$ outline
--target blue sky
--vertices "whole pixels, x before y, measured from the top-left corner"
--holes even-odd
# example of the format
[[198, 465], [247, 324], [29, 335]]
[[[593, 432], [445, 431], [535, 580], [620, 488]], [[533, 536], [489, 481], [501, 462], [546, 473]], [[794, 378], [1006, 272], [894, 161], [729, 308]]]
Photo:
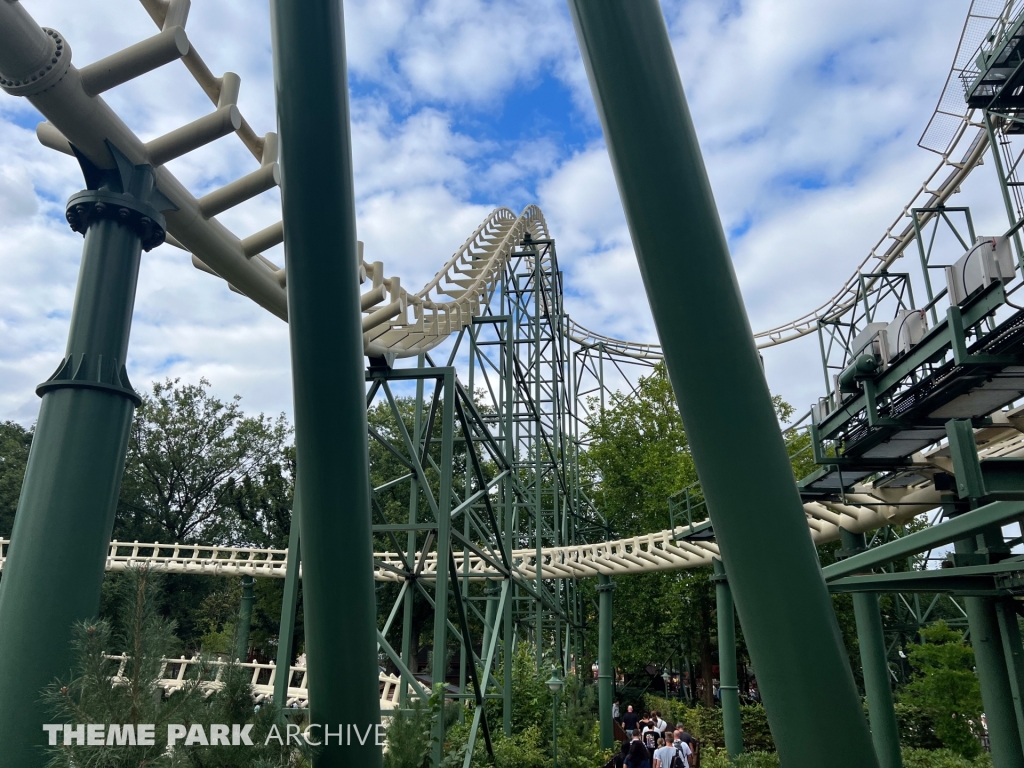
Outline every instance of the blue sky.
[[[541, 204], [558, 245], [573, 317], [599, 332], [640, 341], [656, 340], [591, 97], [563, 0], [349, 0], [346, 4], [359, 234], [369, 260], [379, 260], [413, 290], [427, 280], [493, 207]], [[937, 158], [915, 146], [941, 91], [969, 3], [965, 0], [934, 0], [926, 6], [877, 0], [664, 0], [663, 8], [754, 328], [761, 329], [800, 314], [829, 297], [870, 249], [912, 194]], [[11, 96], [0, 97], [0, 363], [0, 417], [32, 422], [39, 406], [32, 389], [59, 362], [65, 339], [82, 241], [63, 224], [63, 201], [82, 184], [74, 162], [37, 145], [34, 110]], [[291, 412], [286, 329], [278, 321], [190, 265], [187, 256], [165, 245], [143, 258], [129, 368], [137, 387], [157, 377], [208, 378], [219, 395], [241, 394], [248, 409]], [[186, 32], [213, 72], [235, 71], [243, 78], [239, 107], [259, 134], [275, 128], [266, 4], [234, 0], [194, 0]], [[80, 67], [156, 32], [136, 0], [30, 0], [25, 5], [39, 23], [63, 32]], [[208, 112], [211, 106], [178, 62], [104, 95], [132, 128], [147, 140]], [[815, 346], [803, 342], [764, 353], [771, 387], [802, 409], [817, 396], [821, 381]], [[253, 160], [231, 136], [170, 165], [197, 196], [253, 169]], [[242, 237], [278, 220], [280, 202], [274, 191], [219, 217]], [[988, 188], [972, 179], [978, 197], [990, 201]]]

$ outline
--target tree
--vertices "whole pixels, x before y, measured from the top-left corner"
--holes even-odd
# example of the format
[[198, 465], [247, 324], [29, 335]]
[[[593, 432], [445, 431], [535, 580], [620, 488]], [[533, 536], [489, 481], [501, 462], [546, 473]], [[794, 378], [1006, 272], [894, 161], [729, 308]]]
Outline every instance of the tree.
[[[669, 527], [668, 498], [681, 489], [688, 489], [698, 507], [694, 523], [706, 516], [695, 466], [666, 367], [662, 362], [648, 376], [640, 378], [633, 392], [613, 394], [607, 407], [588, 421], [589, 446], [581, 458], [581, 469], [590, 489], [590, 496], [603, 515], [611, 538], [635, 536]], [[616, 578], [614, 665], [643, 678], [648, 665], [655, 664], [658, 673], [680, 648], [699, 666], [705, 704], [713, 703], [712, 674], [716, 628], [714, 588], [709, 578], [711, 568], [637, 574]], [[788, 431], [785, 436], [795, 463], [802, 473], [808, 463], [813, 467], [807, 435]], [[780, 423], [791, 418], [794, 409], [777, 396], [772, 399]]]
[[[122, 604], [118, 623], [98, 620], [79, 623], [74, 630], [76, 665], [70, 679], [53, 683], [43, 694], [57, 722], [84, 724], [153, 725], [153, 745], [127, 745], [116, 747], [58, 744], [50, 749], [50, 768], [134, 768], [138, 766], [184, 766], [197, 767], [260, 766], [264, 768], [284, 768], [291, 765], [291, 750], [266, 737], [278, 714], [274, 706], [264, 706], [254, 713], [252, 692], [247, 671], [233, 664], [221, 669], [218, 685], [210, 685], [218, 671], [204, 661], [195, 665], [183, 687], [167, 696], [159, 684], [164, 672], [164, 658], [172, 657], [181, 644], [174, 635], [175, 625], [160, 615], [161, 578], [145, 569], [132, 569], [120, 580], [118, 598]], [[167, 750], [167, 724], [201, 725], [208, 734], [210, 724], [239, 724], [253, 723], [251, 747], [180, 745]], [[110, 658], [124, 653], [125, 659]]]
[[239, 545], [264, 543], [271, 538], [279, 541], [288, 535], [282, 512], [285, 505], [290, 508], [290, 488], [293, 459], [287, 443], [291, 431], [283, 415], [274, 420], [262, 414], [249, 418], [240, 408], [238, 395], [226, 403], [209, 394], [209, 382], [203, 378], [199, 384], [182, 384], [177, 380], [154, 383], [134, 416], [114, 538], [130, 540]]
[[33, 429], [26, 429], [13, 421], [0, 422], [0, 538], [10, 538], [14, 517], [16, 512], [33, 433]]
[[900, 702], [917, 707], [931, 719], [937, 736], [946, 747], [967, 758], [973, 758], [980, 754], [981, 746], [978, 736], [982, 706], [980, 686], [974, 671], [974, 651], [964, 641], [960, 633], [953, 630], [942, 620], [929, 627], [921, 629], [922, 644], [910, 646], [908, 650], [909, 661], [913, 671], [913, 678], [900, 695]]

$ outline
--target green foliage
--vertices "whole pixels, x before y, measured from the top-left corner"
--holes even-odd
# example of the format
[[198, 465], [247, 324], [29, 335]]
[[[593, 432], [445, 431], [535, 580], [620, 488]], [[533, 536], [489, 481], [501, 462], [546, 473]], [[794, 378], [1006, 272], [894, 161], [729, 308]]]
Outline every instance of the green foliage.
[[933, 722], [929, 716], [919, 707], [899, 701], [894, 704], [894, 708], [901, 744], [906, 748], [932, 750], [940, 748], [942, 744], [936, 736]]
[[429, 768], [431, 748], [434, 743], [433, 726], [440, 711], [444, 688], [439, 684], [427, 703], [417, 697], [412, 701], [409, 709], [397, 711], [391, 718], [386, 733], [387, 750], [384, 756], [383, 768]]
[[249, 418], [241, 409], [238, 396], [226, 403], [209, 394], [209, 382], [204, 379], [198, 384], [180, 384], [178, 380], [155, 382], [134, 415], [114, 537], [124, 540], [157, 541], [183, 543], [262, 544], [287, 538], [290, 501], [290, 452], [287, 443], [291, 431], [283, 416], [272, 419], [261, 414]]
[[14, 518], [19, 498], [33, 432], [14, 422], [5, 421], [0, 423], [0, 538], [10, 538]]
[[[903, 768], [992, 768], [992, 760], [988, 754], [981, 755], [974, 759], [966, 758], [949, 750], [933, 750], [906, 748], [902, 750]], [[777, 754], [763, 751], [750, 751], [740, 755], [734, 762], [729, 759], [724, 749], [713, 747], [702, 751], [702, 768], [779, 768], [780, 762]]]
[[[473, 765], [500, 768], [552, 768], [552, 694], [545, 684], [551, 669], [546, 666], [538, 673], [534, 646], [524, 642], [519, 644], [512, 661], [512, 736], [506, 738], [501, 727], [502, 714], [500, 701], [487, 702], [487, 714], [494, 750], [494, 761], [487, 755], [482, 730], [478, 733], [473, 754]], [[573, 675], [568, 675], [558, 699], [558, 768], [598, 768], [606, 763], [612, 753], [601, 749], [595, 690], [584, 686]], [[461, 766], [467, 750], [471, 717], [466, 717], [467, 724], [452, 726], [446, 733], [444, 766]], [[420, 768], [415, 762], [395, 763], [394, 768]], [[424, 743], [420, 735], [418, 744]], [[392, 737], [389, 729], [389, 746]], [[499, 670], [498, 679], [504, 674]]]
[[909, 661], [913, 671], [913, 678], [900, 694], [901, 702], [918, 708], [932, 720], [935, 734], [945, 747], [966, 758], [973, 758], [980, 754], [981, 746], [978, 735], [982, 705], [979, 683], [973, 671], [974, 661], [973, 649], [963, 641], [961, 635], [941, 621], [921, 631], [923, 644], [910, 646], [908, 650]]
[[506, 738], [499, 738], [494, 745], [494, 764], [496, 768], [549, 768], [552, 764], [550, 737], [545, 738], [540, 728], [535, 724]]
[[746, 751], [734, 760], [730, 760], [724, 748], [718, 747], [701, 748], [701, 768], [779, 768], [780, 762], [777, 753], [761, 751]]
[[909, 748], [903, 748], [902, 755], [904, 768], [992, 768], [993, 763], [990, 755], [986, 753], [971, 759], [946, 749], [932, 750]]
[[[144, 766], [206, 768], [239, 766], [288, 767], [291, 754], [273, 742], [264, 746], [265, 737], [278, 714], [272, 706], [254, 710], [248, 672], [232, 664], [221, 668], [218, 688], [209, 694], [209, 683], [215, 679], [217, 668], [205, 662], [194, 666], [181, 689], [166, 697], [158, 683], [164, 667], [163, 659], [173, 655], [178, 645], [172, 623], [159, 615], [160, 579], [144, 569], [129, 570], [119, 584], [120, 624], [114, 625], [104, 620], [80, 623], [74, 630], [75, 667], [70, 680], [55, 682], [42, 693], [57, 722], [120, 724], [154, 724], [154, 746], [121, 746], [114, 750], [99, 746], [59, 745], [50, 748], [51, 768], [133, 768]], [[254, 747], [177, 746], [167, 752], [167, 727], [169, 723], [207, 726], [217, 723], [255, 724], [251, 734]], [[124, 652], [128, 658], [109, 658]]]
[[[688, 732], [700, 740], [701, 745], [724, 748], [724, 732], [721, 708], [716, 707], [688, 706], [684, 702], [648, 695], [645, 699], [645, 709], [660, 711], [665, 720], [673, 726], [680, 722], [684, 724]], [[760, 705], [741, 705], [741, 727], [745, 749], [753, 751], [775, 752], [775, 747], [769, 727], [765, 708]]]

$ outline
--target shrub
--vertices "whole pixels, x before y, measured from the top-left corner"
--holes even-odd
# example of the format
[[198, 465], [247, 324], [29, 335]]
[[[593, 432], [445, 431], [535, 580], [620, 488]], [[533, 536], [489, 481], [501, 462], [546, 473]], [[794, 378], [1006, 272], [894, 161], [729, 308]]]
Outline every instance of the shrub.
[[[707, 708], [701, 705], [691, 707], [680, 701], [672, 701], [648, 694], [645, 698], [645, 708], [660, 711], [665, 720], [673, 726], [680, 722], [684, 723], [688, 731], [701, 741], [702, 746], [724, 748], [724, 731], [721, 708]], [[775, 748], [764, 707], [760, 705], [740, 705], [741, 724], [744, 748], [753, 751], [775, 752]]]

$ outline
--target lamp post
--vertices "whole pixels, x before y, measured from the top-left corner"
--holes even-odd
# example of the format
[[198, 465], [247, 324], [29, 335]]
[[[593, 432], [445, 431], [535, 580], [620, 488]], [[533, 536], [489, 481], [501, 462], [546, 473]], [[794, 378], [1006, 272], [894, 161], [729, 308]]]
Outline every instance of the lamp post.
[[664, 686], [665, 697], [667, 700], [670, 699], [670, 692], [669, 685], [671, 678], [671, 676], [667, 668], [663, 672], [661, 676], [663, 680]]
[[553, 692], [553, 768], [557, 768], [557, 715], [558, 695], [564, 683], [557, 675], [557, 668], [553, 668], [551, 677], [546, 682], [547, 687]]

